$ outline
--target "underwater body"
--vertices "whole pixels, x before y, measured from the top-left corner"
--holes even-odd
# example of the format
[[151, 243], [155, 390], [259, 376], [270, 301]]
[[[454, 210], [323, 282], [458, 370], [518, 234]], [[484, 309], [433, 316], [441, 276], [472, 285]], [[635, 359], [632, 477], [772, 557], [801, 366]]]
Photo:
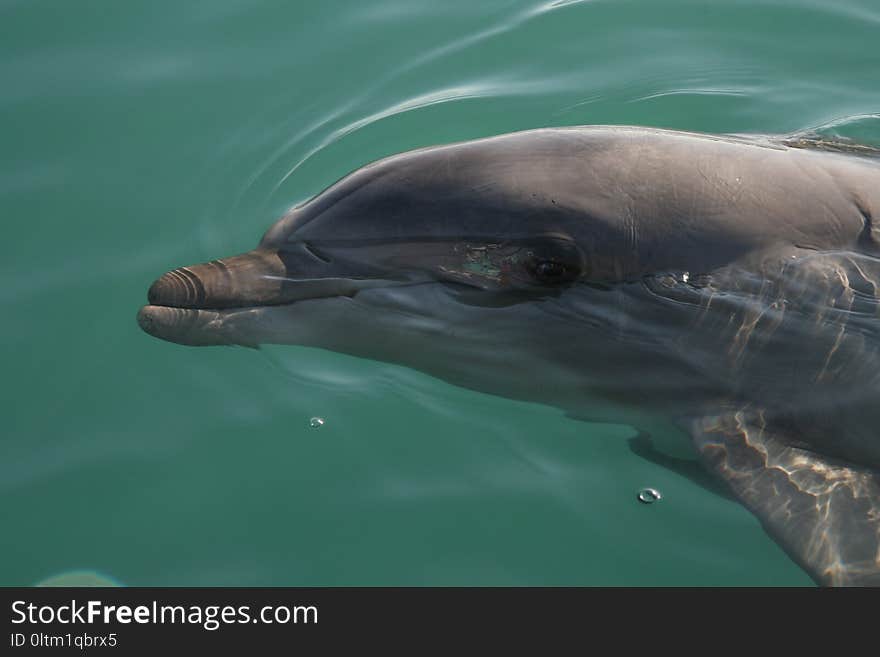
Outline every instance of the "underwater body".
[[469, 389], [556, 406], [576, 418], [652, 426], [658, 417], [687, 431], [706, 468], [760, 519], [771, 536], [820, 584], [876, 584], [880, 579], [880, 441], [876, 437], [878, 374], [877, 290], [880, 234], [873, 217], [880, 209], [880, 161], [871, 149], [802, 138], [720, 136], [621, 126], [586, 126], [529, 131], [409, 152], [367, 165], [280, 218], [253, 252], [169, 271], [153, 284], [137, 321], [150, 335], [189, 345], [284, 343], [316, 347], [405, 365]]

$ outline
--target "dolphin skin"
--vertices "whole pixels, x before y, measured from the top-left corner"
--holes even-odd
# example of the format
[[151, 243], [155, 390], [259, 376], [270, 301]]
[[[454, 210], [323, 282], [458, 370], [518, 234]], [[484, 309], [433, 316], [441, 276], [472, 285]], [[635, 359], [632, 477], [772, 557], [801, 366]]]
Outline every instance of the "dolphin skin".
[[598, 126], [534, 130], [404, 153], [364, 166], [282, 217], [250, 253], [169, 271], [154, 282], [137, 319], [144, 331], [158, 338], [189, 345], [285, 343], [312, 346], [405, 365], [470, 389], [557, 406], [575, 417], [645, 426], [668, 421], [686, 430], [703, 465], [760, 519], [766, 530], [818, 583], [829, 585], [880, 585], [880, 241], [880, 161], [869, 149], [804, 139], [709, 135], [643, 128]]

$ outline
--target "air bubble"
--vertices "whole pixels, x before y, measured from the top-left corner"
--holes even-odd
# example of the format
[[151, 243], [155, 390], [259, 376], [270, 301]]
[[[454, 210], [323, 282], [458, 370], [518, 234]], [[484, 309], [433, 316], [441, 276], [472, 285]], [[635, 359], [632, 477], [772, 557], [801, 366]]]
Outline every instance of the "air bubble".
[[641, 502], [645, 504], [651, 504], [663, 498], [660, 492], [653, 488], [645, 488], [640, 490], [636, 498]]

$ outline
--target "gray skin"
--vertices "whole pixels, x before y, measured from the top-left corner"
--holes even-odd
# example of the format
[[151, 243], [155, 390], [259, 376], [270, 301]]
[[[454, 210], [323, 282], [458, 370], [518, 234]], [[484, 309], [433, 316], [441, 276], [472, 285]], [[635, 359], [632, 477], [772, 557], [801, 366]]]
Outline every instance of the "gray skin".
[[530, 131], [404, 153], [363, 167], [281, 218], [251, 253], [168, 272], [155, 282], [137, 319], [146, 333], [187, 345], [283, 343], [312, 346], [410, 366], [467, 388], [558, 406], [575, 417], [642, 425], [666, 420], [688, 430], [703, 464], [758, 516], [770, 534], [821, 584], [880, 584], [880, 404], [880, 259], [880, 159], [819, 149], [809, 142], [758, 137], [718, 136], [629, 127], [579, 127]]

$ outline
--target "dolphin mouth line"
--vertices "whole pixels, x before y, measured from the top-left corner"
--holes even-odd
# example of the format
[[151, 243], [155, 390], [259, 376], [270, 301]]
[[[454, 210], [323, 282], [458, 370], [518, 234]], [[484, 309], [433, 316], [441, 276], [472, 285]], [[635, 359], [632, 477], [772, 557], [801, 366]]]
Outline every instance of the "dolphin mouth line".
[[137, 313], [137, 323], [144, 332], [159, 339], [191, 346], [236, 344], [254, 347], [231, 318], [272, 309], [292, 308], [300, 302], [340, 299], [352, 300], [363, 290], [417, 284], [424, 281], [406, 281], [383, 278], [323, 277], [294, 277], [285, 272], [248, 271], [245, 276], [236, 276], [235, 269], [226, 264], [231, 261], [240, 268], [249, 266], [254, 258], [249, 255], [226, 260], [179, 268], [168, 272], [155, 281], [149, 290], [147, 302]]
[[[164, 303], [152, 302], [148, 300], [148, 303], [143, 306], [143, 308], [162, 308], [180, 311], [187, 311], [196, 312], [200, 311], [222, 313], [277, 306], [292, 305], [300, 300], [289, 300], [256, 304], [238, 305], [217, 305], [213, 306], [209, 304], [201, 305]], [[326, 297], [307, 297], [312, 299], [327, 298], [331, 298], [336, 295], [329, 295]]]

